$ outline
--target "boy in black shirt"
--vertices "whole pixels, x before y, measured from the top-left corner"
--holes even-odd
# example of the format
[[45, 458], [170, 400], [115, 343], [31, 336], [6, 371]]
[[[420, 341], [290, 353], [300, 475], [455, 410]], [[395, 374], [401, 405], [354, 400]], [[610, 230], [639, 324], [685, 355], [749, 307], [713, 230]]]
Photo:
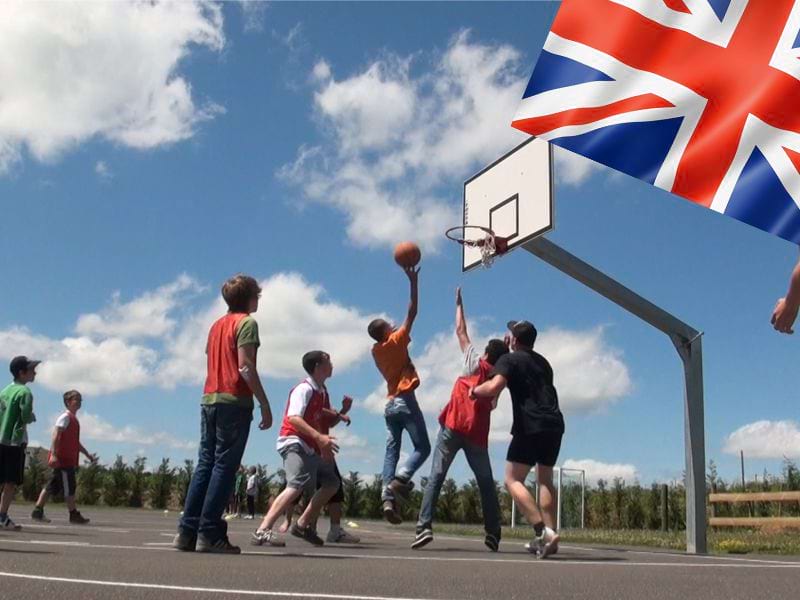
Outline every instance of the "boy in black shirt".
[[[535, 538], [525, 547], [541, 559], [558, 551], [559, 537], [555, 530], [555, 493], [553, 485], [553, 467], [557, 460], [564, 431], [564, 422], [553, 381], [553, 371], [547, 360], [532, 349], [537, 335], [535, 327], [527, 321], [512, 322], [508, 324], [511, 335], [511, 353], [501, 357], [494, 366], [494, 374], [490, 379], [472, 389], [472, 397], [489, 398], [495, 396], [508, 386], [511, 395], [513, 413], [512, 438], [507, 455], [505, 483], [507, 489], [534, 529]], [[534, 464], [540, 490], [541, 509], [525, 486], [525, 480]]]

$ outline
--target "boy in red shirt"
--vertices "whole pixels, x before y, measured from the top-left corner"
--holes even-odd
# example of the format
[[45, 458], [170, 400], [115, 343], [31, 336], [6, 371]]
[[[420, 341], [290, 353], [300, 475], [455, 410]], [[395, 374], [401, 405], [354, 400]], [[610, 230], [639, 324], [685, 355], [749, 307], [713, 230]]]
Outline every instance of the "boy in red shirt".
[[75, 497], [76, 483], [76, 472], [79, 462], [79, 455], [83, 454], [90, 461], [96, 460], [96, 456], [89, 453], [80, 442], [80, 424], [77, 418], [77, 413], [82, 405], [82, 395], [76, 390], [69, 390], [62, 396], [66, 411], [60, 415], [53, 430], [52, 443], [48, 458], [48, 463], [52, 470], [51, 480], [42, 490], [31, 515], [32, 520], [43, 522], [51, 522], [44, 514], [44, 508], [49, 496], [63, 493], [69, 512], [69, 522], [73, 524], [87, 524], [90, 520], [83, 517], [76, 507]]
[[[300, 497], [305, 489], [314, 493], [304, 512], [289, 529], [291, 534], [317, 546], [324, 546], [324, 541], [318, 536], [315, 526], [318, 516], [324, 507], [336, 493], [340, 483], [336, 470], [334, 454], [339, 450], [334, 437], [322, 432], [326, 409], [330, 405], [325, 381], [332, 376], [333, 366], [328, 354], [321, 351], [310, 351], [302, 357], [302, 366], [309, 376], [291, 391], [277, 441], [277, 449], [282, 458], [287, 485], [271, 505], [260, 526], [251, 536], [251, 544], [256, 545], [285, 546], [273, 529], [276, 522]], [[314, 492], [317, 480], [322, 485]]]
[[469, 397], [470, 389], [486, 380], [498, 359], [509, 352], [507, 345], [500, 339], [490, 339], [482, 356], [478, 355], [468, 336], [460, 288], [456, 291], [456, 332], [464, 358], [463, 374], [455, 381], [450, 400], [438, 418], [441, 426], [435, 447], [430, 475], [424, 493], [413, 549], [422, 548], [433, 540], [432, 522], [437, 500], [449, 468], [459, 450], [463, 450], [476, 479], [480, 492], [486, 533], [485, 544], [493, 552], [498, 551], [501, 534], [500, 509], [488, 452], [488, 438], [490, 427], [490, 413], [496, 406], [496, 398], [474, 400]]

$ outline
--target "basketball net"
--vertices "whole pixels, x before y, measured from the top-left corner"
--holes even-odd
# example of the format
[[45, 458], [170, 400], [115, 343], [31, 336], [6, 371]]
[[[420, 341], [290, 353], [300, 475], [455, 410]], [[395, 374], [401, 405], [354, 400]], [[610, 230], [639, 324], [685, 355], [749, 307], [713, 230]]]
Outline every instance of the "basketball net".
[[481, 254], [481, 266], [487, 269], [491, 267], [496, 257], [506, 252], [508, 248], [507, 238], [496, 236], [492, 230], [481, 226], [458, 226], [448, 229], [445, 234], [447, 238], [460, 244], [472, 248], [478, 248]]

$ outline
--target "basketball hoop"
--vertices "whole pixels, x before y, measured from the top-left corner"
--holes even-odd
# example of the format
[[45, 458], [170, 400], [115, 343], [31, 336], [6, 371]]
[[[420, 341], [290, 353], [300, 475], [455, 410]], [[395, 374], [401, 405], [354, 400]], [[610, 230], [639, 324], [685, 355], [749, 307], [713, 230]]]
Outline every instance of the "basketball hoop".
[[508, 249], [508, 238], [500, 236], [496, 236], [492, 230], [486, 227], [474, 225], [461, 225], [448, 229], [445, 233], [447, 238], [460, 244], [466, 246], [473, 248], [479, 248], [481, 255], [481, 265], [485, 268], [491, 267], [496, 256], [504, 254]]

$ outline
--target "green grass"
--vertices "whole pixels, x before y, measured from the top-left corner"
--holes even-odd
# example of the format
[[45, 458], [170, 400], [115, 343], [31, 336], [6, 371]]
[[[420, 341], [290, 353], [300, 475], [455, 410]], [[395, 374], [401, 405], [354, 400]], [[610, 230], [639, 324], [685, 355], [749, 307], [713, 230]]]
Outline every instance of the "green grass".
[[[715, 554], [747, 554], [800, 555], [800, 532], [796, 531], [766, 532], [757, 530], [731, 529], [729, 530], [709, 530], [708, 541], [710, 551]], [[685, 549], [685, 531], [668, 532], [641, 530], [565, 529], [560, 532], [564, 543], [605, 545], [631, 547], [638, 546], [681, 551]], [[483, 536], [483, 529], [479, 526], [474, 526], [451, 524], [435, 524], [435, 532], [450, 535]], [[530, 528], [521, 526], [514, 529], [503, 527], [503, 539], [528, 539], [532, 536]]]

